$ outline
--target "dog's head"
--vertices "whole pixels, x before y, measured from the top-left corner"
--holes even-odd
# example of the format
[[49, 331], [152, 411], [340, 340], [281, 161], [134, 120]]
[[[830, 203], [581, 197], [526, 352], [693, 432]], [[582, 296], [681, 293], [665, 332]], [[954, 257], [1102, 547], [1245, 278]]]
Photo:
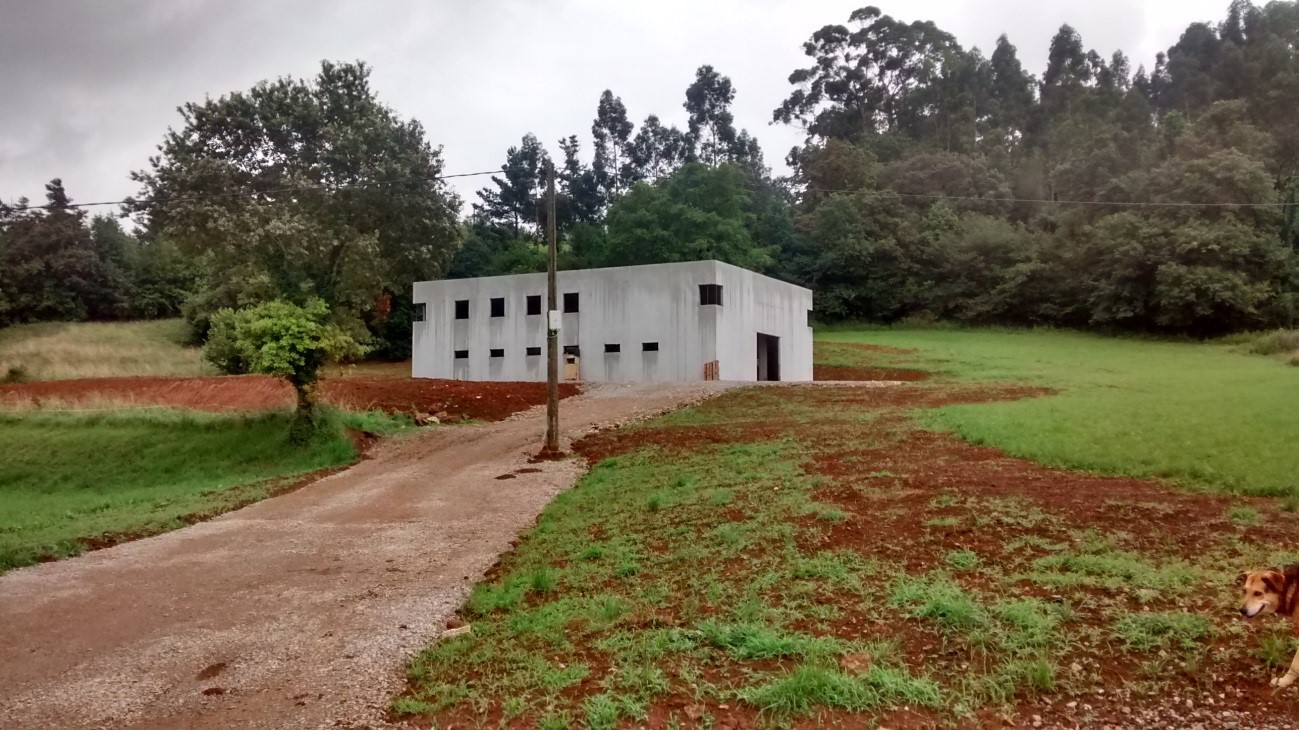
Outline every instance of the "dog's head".
[[1241, 576], [1243, 594], [1239, 610], [1241, 614], [1247, 618], [1276, 613], [1283, 602], [1286, 586], [1286, 576], [1280, 571], [1273, 568], [1246, 573]]

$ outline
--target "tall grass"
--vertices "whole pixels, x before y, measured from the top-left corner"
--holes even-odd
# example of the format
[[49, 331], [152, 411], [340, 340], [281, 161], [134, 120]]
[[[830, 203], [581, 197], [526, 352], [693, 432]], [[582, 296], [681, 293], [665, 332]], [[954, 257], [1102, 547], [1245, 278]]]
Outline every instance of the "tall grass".
[[1018, 331], [963, 329], [874, 329], [862, 331], [837, 331], [821, 335], [824, 340], [871, 343], [918, 350], [911, 358], [956, 380], [1005, 381], [1043, 385], [1059, 390], [1056, 395], [1012, 402], [948, 407], [922, 416], [931, 424], [954, 431], [971, 442], [999, 447], [1014, 455], [1050, 465], [1105, 473], [1168, 478], [1215, 490], [1266, 495], [1299, 495], [1299, 371], [1279, 360], [1242, 353], [1227, 343], [1172, 342], [1116, 338], [1057, 331]]
[[276, 486], [272, 480], [352, 462], [357, 451], [340, 426], [327, 431], [309, 445], [297, 446], [288, 442], [289, 413], [241, 416], [153, 410], [94, 413], [42, 412], [0, 415], [0, 571], [46, 559], [75, 555], [88, 543], [119, 535], [151, 534], [179, 527], [195, 516], [215, 514], [267, 496]]
[[185, 325], [180, 319], [165, 320], [103, 323], [44, 323], [12, 326], [0, 330], [0, 379], [21, 380], [47, 380], [144, 375], [177, 376], [212, 374], [198, 348], [187, 346]]

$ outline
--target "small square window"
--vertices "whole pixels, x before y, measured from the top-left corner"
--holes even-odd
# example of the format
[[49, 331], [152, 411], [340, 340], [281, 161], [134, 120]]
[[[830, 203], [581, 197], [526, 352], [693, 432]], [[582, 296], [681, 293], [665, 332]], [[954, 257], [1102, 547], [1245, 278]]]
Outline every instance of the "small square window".
[[646, 342], [642, 344], [642, 352], [659, 352], [659, 342]]
[[565, 355], [580, 356], [580, 351], [579, 346], [575, 345], [569, 345], [563, 347], [563, 354]]
[[421, 322], [425, 321], [426, 313], [426, 303], [415, 303], [413, 309], [411, 318], [412, 322]]
[[542, 299], [541, 295], [528, 295], [526, 301], [527, 311], [527, 315], [540, 315], [542, 312]]
[[467, 359], [469, 356], [469, 350], [458, 350], [454, 352], [454, 359]]
[[613, 354], [620, 353], [620, 344], [604, 344], [604, 352], [607, 354]]
[[722, 305], [723, 301], [722, 294], [722, 286], [717, 284], [702, 284], [699, 286], [700, 292], [700, 305]]
[[455, 319], [460, 320], [469, 319], [469, 300], [455, 300], [454, 315]]
[[579, 293], [571, 292], [563, 294], [563, 313], [579, 313]]
[[505, 298], [490, 298], [490, 317], [494, 318], [505, 317]]
[[526, 354], [528, 357], [541, 356], [541, 347], [526, 347]]
[[490, 358], [504, 358], [504, 349], [490, 349], [489, 354]]

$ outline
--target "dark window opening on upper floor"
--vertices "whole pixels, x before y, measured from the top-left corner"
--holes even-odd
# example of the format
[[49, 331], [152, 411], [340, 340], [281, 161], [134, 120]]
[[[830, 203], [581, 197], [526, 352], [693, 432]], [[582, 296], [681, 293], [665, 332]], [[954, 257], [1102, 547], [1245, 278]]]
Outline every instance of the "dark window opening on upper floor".
[[456, 300], [454, 307], [454, 316], [456, 320], [469, 319], [469, 300]]
[[490, 317], [494, 318], [503, 317], [505, 316], [505, 298], [490, 298]]
[[579, 313], [579, 293], [571, 292], [563, 294], [563, 313]]
[[642, 344], [642, 352], [659, 352], [659, 342], [646, 342]]
[[421, 322], [425, 321], [426, 313], [426, 303], [415, 303], [412, 314], [412, 322]]
[[700, 294], [700, 305], [723, 305], [723, 290], [722, 285], [716, 284], [699, 284]]
[[542, 312], [542, 299], [541, 295], [528, 295], [526, 301], [527, 310], [526, 311], [527, 315], [540, 315]]
[[569, 345], [563, 347], [563, 354], [566, 355], [580, 356], [580, 351], [579, 346], [575, 345]]
[[454, 352], [454, 359], [467, 359], [469, 356], [469, 350], [458, 350]]
[[535, 356], [541, 356], [541, 347], [526, 347], [526, 355], [530, 357]]
[[620, 344], [604, 344], [604, 352], [607, 354], [613, 354], [620, 353]]
[[496, 348], [498, 349], [490, 349], [489, 354], [490, 358], [503, 358], [505, 353], [504, 349]]

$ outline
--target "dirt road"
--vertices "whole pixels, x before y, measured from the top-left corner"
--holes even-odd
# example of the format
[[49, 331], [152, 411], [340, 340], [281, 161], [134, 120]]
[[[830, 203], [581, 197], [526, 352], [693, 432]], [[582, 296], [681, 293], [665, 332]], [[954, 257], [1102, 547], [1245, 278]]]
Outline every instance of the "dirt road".
[[[381, 725], [389, 694], [402, 686], [404, 658], [439, 634], [470, 588], [557, 492], [573, 484], [583, 466], [574, 460], [528, 466], [541, 440], [545, 411], [532, 410], [500, 423], [433, 430], [382, 444], [370, 459], [300, 490], [179, 531], [66, 560], [15, 571], [0, 578], [0, 728], [103, 727], [372, 727]], [[728, 387], [718, 383], [600, 386], [563, 402], [564, 435], [671, 409]]]

